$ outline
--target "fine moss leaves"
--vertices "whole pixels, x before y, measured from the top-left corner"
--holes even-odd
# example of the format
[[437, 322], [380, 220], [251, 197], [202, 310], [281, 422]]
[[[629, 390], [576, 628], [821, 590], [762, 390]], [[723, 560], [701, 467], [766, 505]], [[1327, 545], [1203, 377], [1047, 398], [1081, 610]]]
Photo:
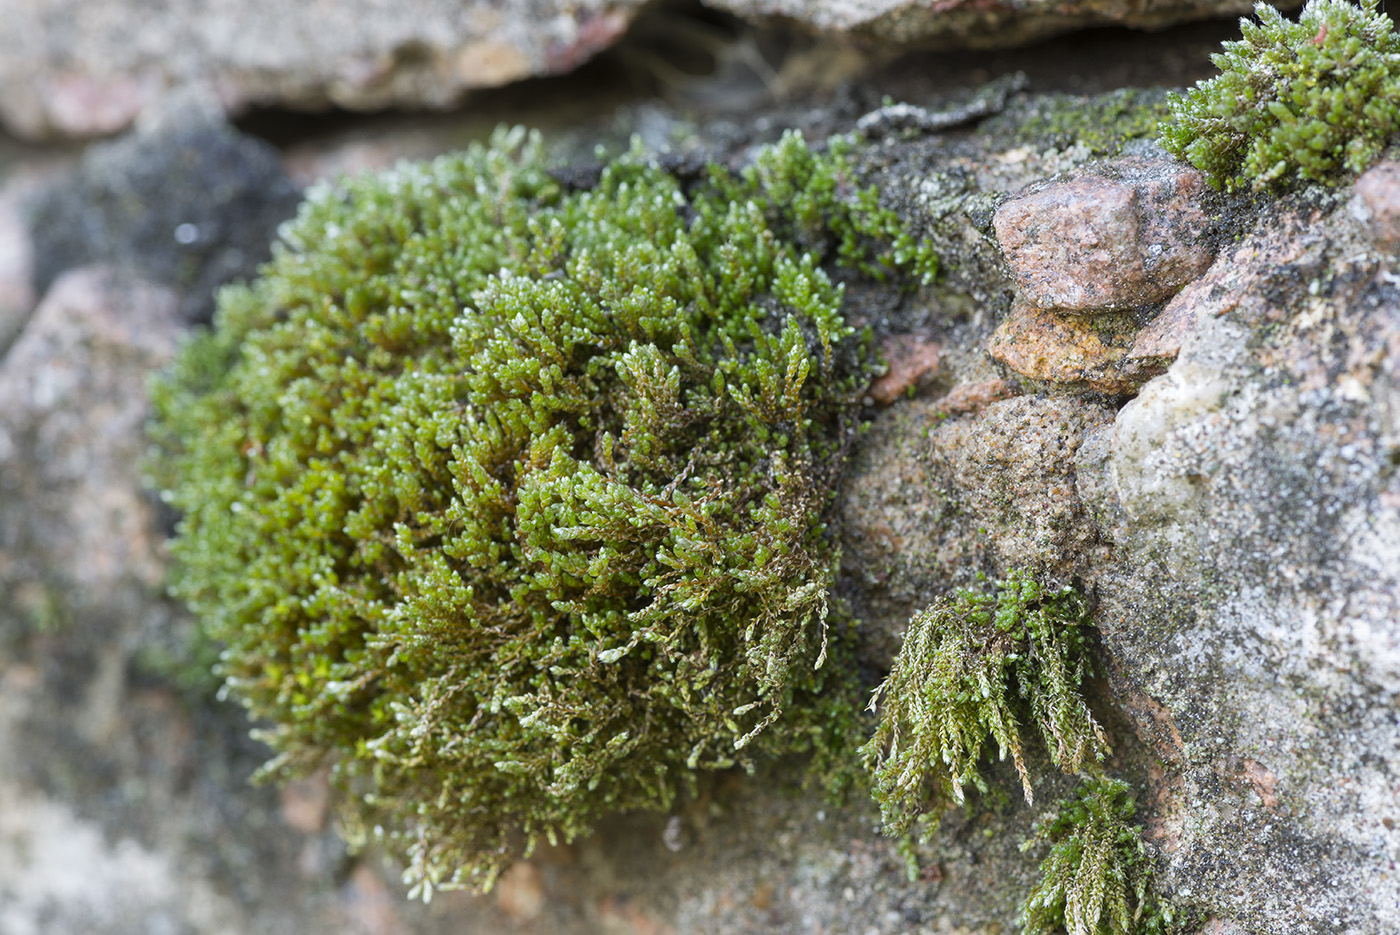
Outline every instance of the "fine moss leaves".
[[1054, 764], [1070, 774], [1094, 767], [1107, 751], [1107, 737], [1093, 718], [1078, 690], [1087, 666], [1084, 650], [1085, 606], [1071, 587], [1048, 592], [1026, 571], [1014, 571], [990, 592], [962, 591], [923, 610], [912, 618], [889, 676], [873, 695], [870, 708], [881, 707], [877, 732], [863, 749], [887, 833], [906, 834], [931, 799], [962, 802], [966, 785], [985, 792], [988, 787], [981, 773], [983, 752], [994, 744], [1001, 759], [1012, 758], [1028, 804], [1033, 800], [1032, 785], [1025, 761], [1024, 724], [1039, 734]]
[[1233, 190], [1249, 186], [1259, 190], [1294, 177], [1321, 182], [1343, 169], [1360, 173], [1379, 155], [1389, 137], [1400, 128], [1400, 39], [1389, 16], [1379, 10], [1377, 0], [1308, 0], [1297, 22], [1291, 22], [1270, 5], [1261, 2], [1254, 7], [1258, 22], [1241, 19], [1243, 39], [1224, 43], [1224, 51], [1211, 57], [1222, 74], [1170, 99], [1172, 118], [1161, 125], [1162, 146], [1206, 172], [1214, 186]]
[[1084, 781], [1077, 793], [1037, 820], [1033, 837], [1022, 846], [1023, 851], [1049, 843], [1050, 849], [1040, 866], [1040, 879], [1021, 907], [1020, 920], [1025, 935], [1049, 935], [1062, 931], [1070, 935], [1160, 935], [1171, 928], [1173, 911], [1157, 901], [1151, 890], [1152, 865], [1134, 820], [1135, 806], [1128, 785], [1118, 780], [1095, 778]]
[[795, 133], [765, 151], [739, 178], [717, 168], [690, 190], [634, 152], [606, 168], [594, 189], [568, 192], [549, 177], [536, 136], [502, 130], [488, 147], [314, 190], [257, 283], [223, 292], [214, 330], [193, 342], [154, 391], [165, 497], [182, 511], [174, 586], [224, 649], [220, 668], [229, 690], [266, 724], [276, 772], [334, 762], [352, 826], [378, 829], [419, 886], [484, 885], [539, 840], [572, 839], [606, 810], [667, 807], [701, 770], [750, 763], [757, 754], [812, 751], [832, 762], [856, 725], [848, 667], [822, 665], [848, 641], [828, 623], [827, 595], [837, 553], [823, 520], [869, 371], [823, 262], [835, 259], [883, 276], [905, 269], [931, 276], [935, 263], [854, 180], [840, 148], [813, 154]]

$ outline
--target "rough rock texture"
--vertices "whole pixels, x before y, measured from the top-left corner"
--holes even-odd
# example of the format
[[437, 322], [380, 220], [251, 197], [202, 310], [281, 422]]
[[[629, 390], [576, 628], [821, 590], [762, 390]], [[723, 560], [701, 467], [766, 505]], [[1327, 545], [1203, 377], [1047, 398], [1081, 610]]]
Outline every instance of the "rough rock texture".
[[1156, 826], [1175, 891], [1257, 931], [1379, 933], [1400, 930], [1400, 832], [1395, 829], [1400, 779], [1400, 372], [1400, 283], [1394, 252], [1380, 251], [1338, 198], [1299, 203], [1260, 223], [1255, 233], [1208, 272], [1196, 326], [1183, 342], [1176, 363], [1119, 413], [1105, 460], [1080, 472], [1104, 470], [1109, 533], [1120, 559], [1099, 578], [1102, 631], [1115, 664], [1117, 691], [1153, 701], [1144, 731], [1169, 726], [1171, 741], [1158, 747], [1172, 771]]
[[137, 464], [145, 448], [141, 438], [145, 418], [144, 373], [165, 363], [174, 353], [176, 338], [176, 298], [170, 291], [142, 282], [116, 269], [96, 267], [72, 272], [56, 283], [10, 350], [0, 374], [0, 488], [0, 587], [7, 613], [26, 613], [37, 620], [59, 603], [58, 595], [81, 595], [118, 613], [128, 584], [138, 592], [159, 586], [164, 576], [159, 531], [151, 521], [152, 506], [142, 492]]
[[26, 214], [28, 203], [36, 194], [36, 180], [33, 172], [7, 179], [0, 188], [0, 358], [4, 354], [23, 327], [37, 302], [33, 281], [34, 249]]
[[856, 565], [887, 568], [891, 586], [878, 592], [866, 575], [874, 621], [897, 627], [897, 604], [914, 605], [951, 576], [935, 557], [960, 556], [995, 574], [1024, 563], [1065, 579], [1076, 574], [1094, 592], [1113, 698], [1156, 757], [1147, 814], [1149, 835], [1164, 856], [1164, 892], [1214, 918], [1210, 931], [1352, 933], [1378, 935], [1400, 929], [1400, 817], [1400, 471], [1400, 279], [1385, 229], [1355, 216], [1355, 198], [1382, 205], [1390, 196], [1384, 169], [1364, 181], [1370, 192], [1301, 195], [1260, 220], [1254, 232], [1174, 300], [1176, 361], [1117, 413], [1066, 397], [1018, 397], [962, 419], [936, 423], [937, 400], [881, 415], [849, 489], [848, 555]]
[[989, 354], [1018, 374], [1044, 382], [1081, 385], [1106, 395], [1128, 395], [1163, 367], [1174, 354], [1159, 336], [1137, 341], [1142, 322], [1155, 314], [1154, 304], [1170, 297], [1206, 270], [1214, 256], [1214, 232], [1202, 204], [1206, 181], [1201, 173], [1161, 158], [1128, 157], [1096, 165], [1067, 179], [1034, 185], [998, 207], [992, 224], [1017, 288], [1016, 305], [988, 343]]
[[115, 263], [132, 268], [153, 281], [179, 290], [182, 313], [191, 321], [205, 321], [212, 315], [214, 289], [232, 279], [250, 277], [266, 258], [278, 225], [294, 213], [301, 194], [285, 173], [275, 150], [267, 144], [238, 133], [217, 117], [195, 108], [183, 108], [153, 126], [88, 150], [76, 171], [56, 179], [30, 209], [34, 284], [40, 295], [64, 269], [98, 262]]
[[0, 6], [0, 122], [16, 134], [31, 138], [107, 135], [124, 129], [140, 114], [159, 108], [170, 93], [191, 86], [210, 87], [231, 114], [257, 103], [319, 109], [331, 106], [362, 110], [393, 106], [442, 107], [453, 103], [468, 89], [497, 86], [524, 78], [568, 72], [620, 37], [642, 0], [533, 0], [505, 5], [487, 0], [421, 0], [410, 5], [363, 0], [302, 5], [266, 0], [167, 0], [154, 8], [147, 4], [91, 3], [84, 0], [2, 0]]
[[870, 397], [880, 405], [887, 405], [929, 383], [937, 374], [940, 355], [939, 345], [918, 336], [905, 336], [901, 339], [890, 339], [881, 346], [882, 356], [886, 363], [886, 372], [875, 380], [870, 389]]
[[1383, 251], [1395, 252], [1400, 249], [1400, 163], [1388, 160], [1371, 168], [1358, 179], [1350, 208], [1353, 215], [1362, 222], [1377, 248]]
[[1077, 488], [1076, 452], [1087, 430], [1112, 422], [1113, 409], [1073, 397], [1016, 396], [965, 411], [964, 418], [948, 418], [948, 399], [969, 384], [962, 384], [944, 397], [918, 399], [878, 418], [843, 490], [846, 560], [858, 587], [857, 609], [866, 628], [866, 648], [874, 663], [887, 666], [910, 615], [955, 585], [972, 586], [978, 574], [996, 575], [1015, 565], [1036, 568], [1065, 581], [1092, 568], [1098, 553], [1098, 529]]
[[[886, 42], [915, 43], [935, 48], [1001, 48], [1019, 45], [1072, 30], [1095, 26], [1126, 26], [1150, 30], [1185, 21], [1247, 13], [1254, 4], [1237, 0], [1080, 0], [1050, 5], [1028, 0], [942, 0], [932, 3], [915, 0], [708, 0], [713, 4], [750, 19], [777, 17], [796, 21], [814, 29], [857, 34]], [[1283, 8], [1297, 3], [1279, 3]]]
[[1124, 157], [1067, 180], [1034, 187], [999, 206], [993, 224], [1023, 300], [1036, 307], [1092, 316], [1096, 311], [1138, 307], [1167, 298], [1207, 269], [1213, 257], [1206, 239], [1208, 224], [1199, 201], [1207, 186], [1203, 173], [1167, 160]]
[[1101, 315], [1092, 320], [1055, 314], [1018, 302], [1009, 316], [991, 337], [987, 347], [990, 355], [1019, 375], [1048, 383], [1076, 384], [1106, 395], [1129, 395], [1147, 379], [1162, 371], [1162, 362], [1154, 358], [1145, 359], [1133, 353], [1138, 326], [1132, 315]]

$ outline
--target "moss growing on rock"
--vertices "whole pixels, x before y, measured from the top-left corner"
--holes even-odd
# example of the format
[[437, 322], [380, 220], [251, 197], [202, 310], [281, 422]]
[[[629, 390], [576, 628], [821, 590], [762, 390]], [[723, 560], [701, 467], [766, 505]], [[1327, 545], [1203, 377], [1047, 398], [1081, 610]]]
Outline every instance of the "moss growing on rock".
[[278, 753], [271, 771], [297, 773], [333, 761], [352, 825], [377, 829], [420, 886], [489, 885], [500, 870], [541, 840], [573, 839], [609, 809], [665, 809], [703, 770], [749, 763], [758, 753], [847, 752], [858, 717], [848, 666], [823, 664], [847, 639], [826, 608], [837, 548], [823, 521], [868, 377], [860, 342], [842, 313], [842, 292], [819, 266], [832, 257], [878, 275], [904, 268], [931, 276], [935, 259], [855, 184], [839, 141], [818, 156], [795, 133], [767, 150], [739, 177], [717, 168], [688, 189], [635, 153], [610, 164], [592, 190], [568, 192], [547, 174], [538, 139], [515, 130], [467, 153], [313, 191], [257, 283], [223, 292], [214, 330], [192, 342], [156, 393], [157, 437], [172, 454], [158, 481], [181, 512], [174, 587], [225, 648], [221, 664], [228, 690], [268, 725], [263, 735]]
[[1259, 22], [1242, 20], [1243, 39], [1224, 43], [1224, 51], [1211, 57], [1222, 74], [1170, 99], [1172, 118], [1161, 125], [1163, 147], [1206, 172], [1216, 187], [1260, 189], [1291, 178], [1321, 181], [1343, 169], [1360, 173], [1379, 155], [1389, 137], [1400, 128], [1400, 39], [1390, 18], [1378, 10], [1376, 0], [1309, 0], [1295, 24], [1262, 2], [1254, 10]]
[[1091, 156], [1116, 156], [1130, 141], [1155, 137], [1161, 121], [1168, 116], [1167, 92], [1156, 89], [1123, 88], [1089, 97], [1066, 94], [1048, 94], [1031, 98], [1024, 106], [1024, 113], [1017, 113], [1014, 136], [1016, 143], [1066, 150], [1079, 145]]
[[871, 699], [872, 710], [882, 700], [878, 730], [863, 749], [887, 833], [906, 834], [929, 802], [963, 801], [965, 785], [988, 791], [981, 769], [984, 749], [994, 742], [1001, 758], [1012, 757], [1027, 803], [1034, 799], [1021, 725], [1029, 720], [1042, 738], [1053, 762], [1069, 774], [1095, 767], [1107, 750], [1107, 739], [1078, 691], [1087, 667], [1085, 648], [1086, 607], [1074, 589], [1045, 590], [1027, 571], [1015, 571], [988, 593], [962, 590], [913, 616], [890, 674]]
[[1157, 901], [1151, 889], [1152, 866], [1134, 819], [1135, 807], [1128, 785], [1118, 780], [1094, 778], [1086, 781], [1075, 795], [1038, 820], [1033, 837], [1022, 848], [1026, 850], [1048, 843], [1052, 846], [1040, 866], [1040, 879], [1021, 907], [1020, 919], [1025, 935], [1049, 935], [1062, 931], [1070, 935], [1160, 935], [1169, 930], [1173, 912]]

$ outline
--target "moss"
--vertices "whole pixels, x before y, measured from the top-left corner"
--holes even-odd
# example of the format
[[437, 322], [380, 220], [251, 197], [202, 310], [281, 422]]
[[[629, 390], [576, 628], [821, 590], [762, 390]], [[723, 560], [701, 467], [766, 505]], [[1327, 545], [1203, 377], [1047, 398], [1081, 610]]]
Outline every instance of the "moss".
[[1106, 734], [1093, 718], [1078, 689], [1088, 667], [1085, 651], [1086, 607], [1073, 588], [1047, 590], [1025, 571], [1015, 571], [988, 592], [962, 590], [913, 616], [889, 676], [873, 695], [871, 707], [882, 701], [878, 729], [863, 751], [887, 833], [906, 834], [930, 803], [963, 802], [965, 785], [987, 792], [982, 763], [983, 751], [994, 743], [1001, 759], [1012, 757], [1027, 803], [1034, 799], [1021, 726], [1029, 720], [1044, 742], [1052, 761], [1068, 774], [1094, 768], [1107, 750]]
[[1125, 88], [1089, 97], [1064, 94], [1048, 94], [1031, 98], [1024, 113], [1017, 113], [1014, 140], [1017, 144], [1067, 150], [1077, 145], [1082, 146], [1093, 156], [1115, 156], [1129, 141], [1154, 137], [1161, 121], [1168, 116], [1167, 92], [1156, 89]]
[[568, 191], [547, 174], [539, 139], [516, 129], [461, 154], [313, 191], [255, 284], [222, 292], [214, 330], [193, 341], [154, 391], [165, 497], [181, 510], [173, 587], [224, 647], [219, 671], [278, 753], [268, 772], [294, 774], [333, 762], [350, 828], [370, 829], [407, 862], [406, 877], [422, 887], [483, 885], [541, 840], [573, 839], [611, 809], [667, 809], [702, 770], [751, 765], [758, 755], [812, 751], [829, 764], [848, 757], [858, 725], [847, 624], [827, 609], [838, 549], [825, 518], [871, 370], [823, 262], [831, 258], [875, 276], [934, 274], [936, 259], [855, 183], [841, 139], [819, 155], [790, 133], [737, 176], [715, 167], [687, 188], [635, 152], [610, 164], [589, 190]]
[[1204, 170], [1216, 187], [1260, 189], [1295, 178], [1322, 182], [1342, 170], [1361, 172], [1380, 154], [1390, 136], [1400, 128], [1400, 42], [1390, 18], [1378, 9], [1376, 0], [1309, 0], [1295, 24], [1263, 2], [1254, 7], [1258, 22], [1242, 20], [1243, 39], [1225, 43], [1223, 52], [1211, 57], [1222, 74], [1170, 99], [1172, 117], [1162, 125], [1161, 142], [1170, 152]]
[[1025, 935], [1048, 935], [1062, 931], [1070, 935], [1158, 935], [1173, 930], [1174, 913], [1169, 906], [1158, 903], [1151, 889], [1152, 865], [1134, 819], [1135, 807], [1128, 785], [1118, 780], [1097, 778], [1086, 780], [1076, 794], [1037, 820], [1033, 837], [1022, 848], [1029, 849], [1048, 843], [1051, 848], [1040, 865], [1040, 879], [1020, 909], [1020, 921]]

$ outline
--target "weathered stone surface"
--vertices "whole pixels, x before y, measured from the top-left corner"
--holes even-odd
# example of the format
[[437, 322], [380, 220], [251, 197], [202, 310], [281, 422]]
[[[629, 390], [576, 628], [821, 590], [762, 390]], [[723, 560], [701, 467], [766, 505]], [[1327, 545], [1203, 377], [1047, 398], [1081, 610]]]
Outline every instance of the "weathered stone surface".
[[1151, 30], [1186, 21], [1247, 13], [1253, 4], [1236, 0], [1117, 0], [1113, 2], [1086, 2], [1082, 0], [1051, 5], [1022, 0], [942, 0], [932, 3], [909, 0], [708, 0], [712, 4], [748, 18], [781, 17], [801, 22], [812, 28], [868, 36], [885, 42], [914, 43], [936, 48], [1001, 48], [1019, 45], [1067, 31], [1096, 26], [1126, 26]]
[[283, 171], [277, 152], [267, 144], [238, 133], [214, 115], [193, 106], [119, 140], [91, 148], [73, 174], [56, 180], [30, 210], [34, 257], [33, 278], [41, 294], [64, 269], [101, 262], [126, 266], [155, 282], [178, 290], [183, 316], [196, 322], [212, 316], [214, 289], [232, 279], [249, 278], [266, 258], [278, 225], [293, 214], [301, 193]]
[[888, 370], [872, 383], [869, 394], [874, 401], [882, 405], [888, 405], [930, 380], [937, 373], [940, 356], [940, 344], [918, 336], [905, 335], [884, 342], [881, 349]]
[[945, 417], [980, 413], [991, 403], [1012, 397], [1017, 394], [1008, 381], [1001, 379], [995, 379], [974, 383], [960, 383], [939, 400], [935, 411], [938, 416]]
[[161, 107], [168, 94], [190, 86], [211, 87], [231, 114], [258, 103], [317, 109], [333, 106], [360, 110], [395, 106], [440, 107], [452, 104], [468, 89], [497, 86], [524, 78], [568, 72], [620, 37], [642, 0], [540, 0], [504, 5], [486, 0], [423, 0], [410, 6], [366, 0], [299, 5], [266, 0], [170, 0], [154, 10], [140, 4], [94, 4], [81, 0], [3, 0], [0, 7], [0, 121], [12, 132], [29, 138], [101, 136], [123, 130], [142, 113]]
[[1211, 917], [1209, 931], [1378, 935], [1400, 930], [1400, 797], [1400, 420], [1400, 257], [1378, 246], [1370, 228], [1350, 212], [1346, 196], [1315, 192], [1282, 205], [1171, 304], [1173, 325], [1157, 330], [1152, 348], [1170, 367], [1121, 410], [1064, 410], [1066, 400], [1025, 396], [987, 407], [981, 416], [931, 426], [912, 416], [922, 400], [894, 407], [877, 420], [848, 492], [848, 559], [885, 572], [861, 577], [877, 623], [898, 628], [897, 609], [956, 581], [959, 562], [996, 574], [1023, 562], [1061, 576], [1077, 575], [1095, 596], [1112, 696], [1157, 760], [1140, 805], [1150, 839], [1164, 858], [1164, 894]]
[[1209, 228], [1198, 201], [1207, 186], [1202, 173], [1169, 161], [1132, 157], [1114, 161], [1067, 181], [1038, 186], [998, 207], [994, 221], [996, 234], [1024, 302], [1034, 307], [1089, 314], [1099, 310], [1137, 307], [1166, 299], [1209, 267], [1213, 255], [1204, 237]]
[[989, 405], [977, 419], [947, 422], [931, 435], [931, 458], [946, 474], [949, 490], [957, 493], [959, 509], [974, 523], [999, 565], [1051, 570], [1065, 579], [1091, 566], [1099, 534], [1095, 524], [1085, 511], [1077, 488], [1076, 451], [1088, 429], [1112, 421], [1113, 409], [1075, 397], [1018, 397]]
[[1361, 220], [1378, 249], [1394, 253], [1400, 249], [1400, 163], [1388, 160], [1380, 163], [1368, 170], [1357, 180], [1351, 210], [1354, 216]]
[[0, 187], [0, 359], [18, 335], [34, 308], [37, 298], [33, 283], [34, 249], [25, 214], [26, 204], [35, 195], [36, 179], [32, 172], [6, 179]]
[[999, 207], [992, 223], [1017, 288], [1017, 302], [987, 344], [989, 354], [1014, 372], [1037, 381], [1078, 385], [1107, 395], [1128, 395], [1160, 371], [1175, 353], [1172, 335], [1190, 325], [1180, 320], [1180, 307], [1141, 330], [1141, 316], [1204, 273], [1213, 258], [1211, 226], [1201, 205], [1206, 183], [1200, 173], [1167, 160], [1130, 157], [1099, 165], [1067, 181], [1038, 184]]
[[1099, 316], [1092, 320], [1061, 315], [1018, 302], [1007, 319], [996, 330], [986, 346], [990, 356], [1022, 376], [1049, 383], [1076, 384], [1105, 395], [1128, 395], [1164, 368], [1159, 361], [1136, 350], [1137, 326], [1131, 315]]
[[[1093, 566], [1099, 542], [1098, 528], [1077, 489], [1076, 452], [1088, 429], [1112, 422], [1113, 409], [1074, 397], [1021, 396], [984, 403], [965, 418], [947, 419], [947, 398], [914, 400], [892, 408], [878, 417], [842, 491], [846, 563], [860, 589], [858, 599], [867, 648], [872, 658], [887, 666], [910, 614], [957, 585], [972, 585], [979, 573], [997, 574], [1014, 565], [1031, 567], [1067, 580]], [[992, 387], [998, 396], [1007, 388]]]
[[60, 595], [82, 594], [92, 602], [115, 601], [124, 589], [158, 587], [165, 572], [152, 504], [142, 495], [138, 463], [144, 451], [145, 376], [173, 356], [177, 332], [176, 297], [170, 292], [108, 267], [76, 270], [55, 283], [5, 358], [0, 378], [0, 526], [0, 602], [14, 612], [42, 615]]
[[1223, 259], [1211, 273], [1234, 287], [1209, 293], [1175, 364], [1122, 410], [1114, 428], [1110, 455], [1080, 471], [1103, 470], [1107, 526], [1119, 559], [1100, 573], [1101, 625], [1119, 692], [1149, 696], [1160, 706], [1158, 716], [1178, 737], [1154, 830], [1167, 856], [1169, 888], [1253, 932], [1380, 933], [1400, 930], [1400, 885], [1393, 868], [1400, 855], [1400, 732], [1395, 705], [1400, 693], [1400, 409], [1400, 303], [1395, 256], [1368, 250], [1367, 235], [1341, 204], [1322, 203], [1264, 220], [1235, 257]]

